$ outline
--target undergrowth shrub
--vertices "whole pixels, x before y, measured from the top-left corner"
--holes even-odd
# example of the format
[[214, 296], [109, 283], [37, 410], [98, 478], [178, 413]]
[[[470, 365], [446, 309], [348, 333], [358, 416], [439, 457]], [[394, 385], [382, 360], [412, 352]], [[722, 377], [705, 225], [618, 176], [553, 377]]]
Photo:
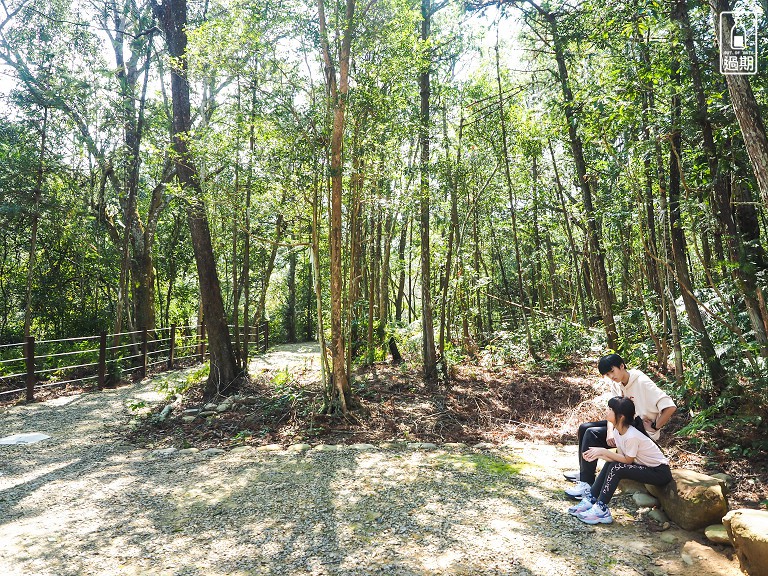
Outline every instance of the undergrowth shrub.
[[[575, 359], [587, 353], [594, 344], [594, 338], [585, 327], [567, 321], [550, 318], [539, 318], [535, 323], [531, 323], [531, 338], [535, 352], [540, 356], [540, 366], [548, 370], [561, 370], [571, 365]], [[523, 326], [511, 331], [497, 331], [485, 348], [494, 362], [513, 363], [525, 363], [533, 361], [529, 353], [525, 331]]]

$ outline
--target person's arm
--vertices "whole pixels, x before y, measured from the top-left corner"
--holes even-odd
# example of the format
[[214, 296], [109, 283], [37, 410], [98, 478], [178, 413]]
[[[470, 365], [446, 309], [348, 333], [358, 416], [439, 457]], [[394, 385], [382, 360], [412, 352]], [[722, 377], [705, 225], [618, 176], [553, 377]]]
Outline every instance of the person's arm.
[[643, 418], [643, 423], [646, 431], [649, 435], [653, 435], [665, 425], [670, 419], [676, 410], [676, 406], [672, 405], [661, 410], [654, 421], [647, 418]]
[[607, 427], [606, 442], [611, 448], [616, 446], [614, 435], [614, 426], [611, 422], [607, 422]]
[[676, 410], [676, 406], [673, 405], [665, 408], [660, 412], [652, 426], [652, 429], [659, 430], [669, 421]]
[[599, 458], [609, 462], [616, 462], [628, 464], [632, 464], [636, 458], [616, 452], [606, 448], [597, 447], [593, 447], [583, 453], [584, 460], [593, 461]]
[[[636, 412], [642, 416], [645, 430], [649, 436], [658, 437], [657, 431], [669, 421], [676, 409], [675, 404], [671, 397], [657, 385], [645, 374], [641, 372], [638, 383], [645, 392], [642, 394], [643, 402], [640, 406], [636, 401]], [[652, 421], [649, 417], [650, 413], [657, 415]]]

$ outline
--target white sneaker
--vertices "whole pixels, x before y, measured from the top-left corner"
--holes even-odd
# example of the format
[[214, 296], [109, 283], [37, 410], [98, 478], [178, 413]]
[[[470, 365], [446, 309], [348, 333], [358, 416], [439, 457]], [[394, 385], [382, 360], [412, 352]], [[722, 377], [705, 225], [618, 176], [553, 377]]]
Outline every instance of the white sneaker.
[[583, 522], [592, 525], [600, 523], [609, 524], [613, 522], [612, 516], [610, 510], [604, 505], [598, 502], [587, 510], [577, 514], [576, 517]]
[[568, 513], [574, 516], [587, 511], [593, 506], [594, 502], [589, 496], [585, 496], [579, 503], [568, 508]]
[[565, 493], [572, 498], [577, 499], [582, 499], [589, 493], [591, 489], [591, 485], [585, 482], [579, 481], [572, 487], [565, 490]]
[[572, 471], [568, 471], [563, 473], [563, 475], [566, 479], [574, 482], [578, 482], [580, 479], [580, 471], [578, 470], [574, 470]]

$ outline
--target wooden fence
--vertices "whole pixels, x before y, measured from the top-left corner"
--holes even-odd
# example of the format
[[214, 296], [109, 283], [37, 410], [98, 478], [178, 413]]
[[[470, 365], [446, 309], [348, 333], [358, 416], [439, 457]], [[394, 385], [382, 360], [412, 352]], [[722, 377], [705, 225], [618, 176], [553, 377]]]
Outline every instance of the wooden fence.
[[[185, 364], [205, 361], [207, 340], [205, 324], [179, 327], [175, 325], [166, 328], [111, 334], [103, 332], [99, 335], [55, 340], [36, 340], [32, 336], [19, 343], [0, 345], [0, 396], [25, 393], [27, 402], [34, 400], [35, 390], [76, 383], [87, 386], [90, 381], [99, 389], [118, 382], [125, 377], [144, 378], [150, 373], [171, 370]], [[251, 350], [252, 345], [265, 352], [269, 344], [269, 324], [264, 322], [245, 333], [242, 328], [237, 329], [240, 348]]]

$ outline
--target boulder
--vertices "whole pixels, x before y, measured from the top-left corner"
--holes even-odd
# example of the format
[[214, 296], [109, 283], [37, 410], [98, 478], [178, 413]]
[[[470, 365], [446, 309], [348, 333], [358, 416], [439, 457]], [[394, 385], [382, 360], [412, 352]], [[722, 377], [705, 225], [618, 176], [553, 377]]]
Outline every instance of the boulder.
[[742, 568], [751, 576], [768, 576], [768, 511], [748, 509], [739, 509], [728, 512], [722, 520], [734, 547]]
[[698, 530], [715, 523], [720, 522], [722, 518], [728, 511], [727, 503], [721, 483], [718, 479], [694, 471], [682, 469], [677, 469], [672, 471], [673, 480], [665, 486], [646, 485], [649, 492], [660, 500], [662, 508], [673, 522], [685, 530]]
[[723, 524], [714, 524], [705, 528], [705, 537], [711, 542], [718, 544], [731, 545], [731, 541], [727, 531]]
[[723, 487], [724, 493], [727, 496], [735, 485], [735, 481], [734, 477], [724, 473], [714, 473], [709, 475], [713, 476], [711, 477], [718, 479]]
[[633, 499], [636, 505], [640, 507], [652, 508], [659, 505], [658, 499], [646, 493], [639, 492], [634, 494], [633, 495]]
[[627, 478], [620, 480], [618, 488], [622, 493], [627, 494], [648, 493], [647, 489], [643, 483], [633, 480]]

